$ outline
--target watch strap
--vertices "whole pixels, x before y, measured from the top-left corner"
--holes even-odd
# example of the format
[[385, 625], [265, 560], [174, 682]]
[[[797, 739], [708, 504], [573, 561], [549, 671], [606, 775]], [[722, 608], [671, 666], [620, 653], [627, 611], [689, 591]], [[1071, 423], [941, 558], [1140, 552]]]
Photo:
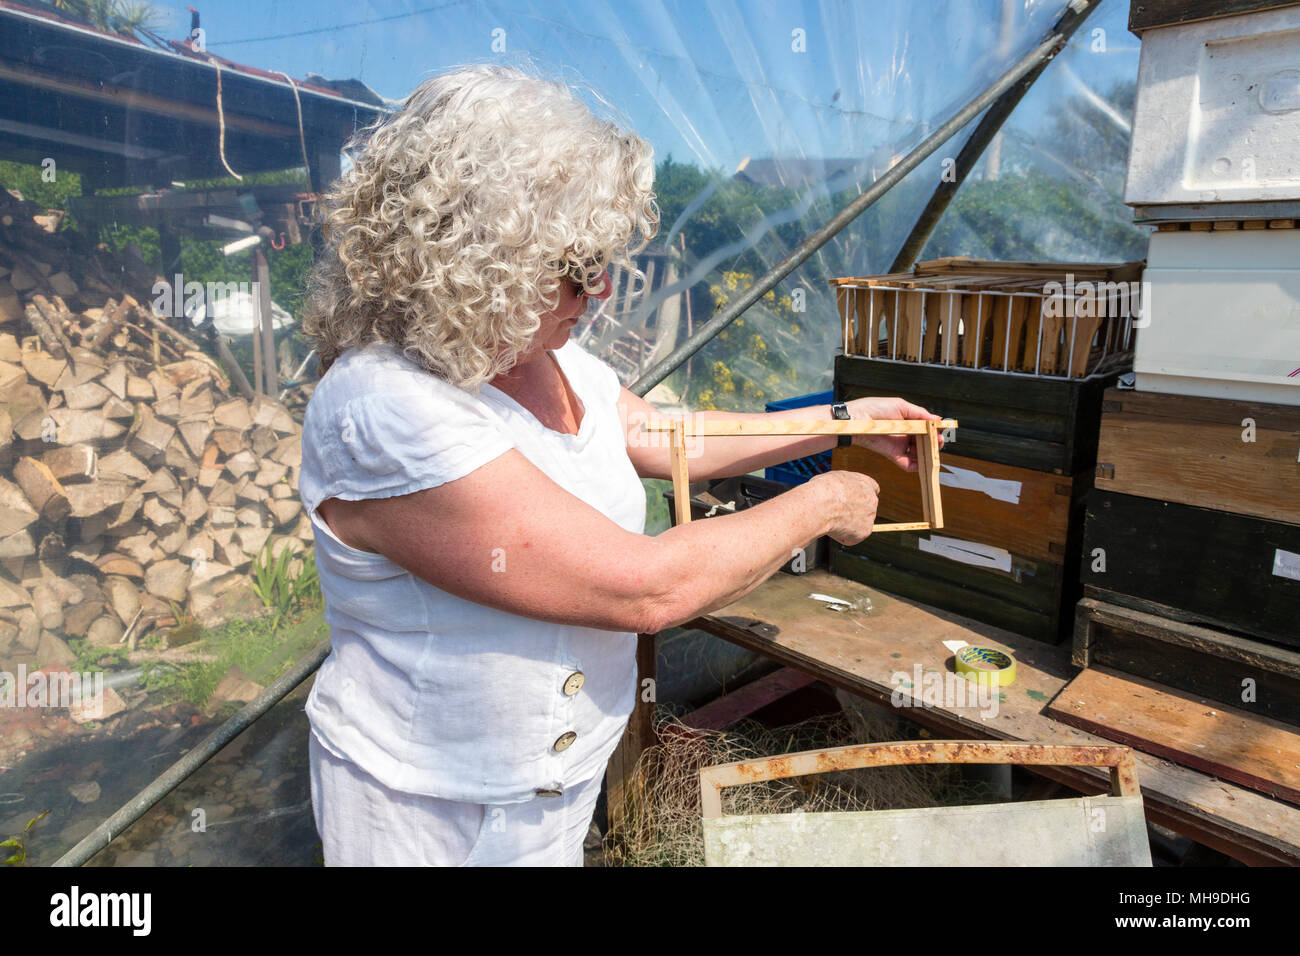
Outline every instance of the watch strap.
[[[850, 420], [851, 416], [845, 403], [841, 402], [837, 402], [831, 404], [832, 417], [836, 420]], [[838, 447], [844, 447], [852, 444], [852, 437], [848, 435], [840, 435], [838, 438]]]

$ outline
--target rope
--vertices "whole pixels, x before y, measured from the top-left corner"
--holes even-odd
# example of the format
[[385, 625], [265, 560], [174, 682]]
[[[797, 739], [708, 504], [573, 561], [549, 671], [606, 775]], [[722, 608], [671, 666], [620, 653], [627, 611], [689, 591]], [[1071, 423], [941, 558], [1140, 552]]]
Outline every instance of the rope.
[[224, 147], [225, 141], [225, 127], [222, 94], [221, 68], [218, 61], [210, 54], [206, 54], [207, 59], [216, 68], [217, 92], [216, 102], [219, 122], [219, 154], [223, 165], [229, 174], [236, 179], [242, 181], [243, 177], [232, 169], [227, 160]]
[[305, 143], [305, 136], [300, 97], [294, 80], [286, 73], [282, 71], [275, 71], [280, 75], [284, 77], [289, 84], [293, 92], [297, 109], [298, 128], [304, 164], [309, 184], [311, 180], [310, 166]]

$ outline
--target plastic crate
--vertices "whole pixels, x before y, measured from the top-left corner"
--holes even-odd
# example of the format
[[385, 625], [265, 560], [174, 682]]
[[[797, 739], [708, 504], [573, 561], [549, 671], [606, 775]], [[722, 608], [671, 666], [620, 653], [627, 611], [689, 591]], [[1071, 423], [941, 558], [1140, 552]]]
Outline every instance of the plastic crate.
[[[828, 451], [766, 468], [764, 474], [766, 479], [794, 485], [806, 482], [817, 474], [828, 472], [831, 468], [831, 452]], [[832, 403], [835, 399], [833, 390], [824, 391], [766, 403], [765, 409], [770, 412], [787, 410]]]

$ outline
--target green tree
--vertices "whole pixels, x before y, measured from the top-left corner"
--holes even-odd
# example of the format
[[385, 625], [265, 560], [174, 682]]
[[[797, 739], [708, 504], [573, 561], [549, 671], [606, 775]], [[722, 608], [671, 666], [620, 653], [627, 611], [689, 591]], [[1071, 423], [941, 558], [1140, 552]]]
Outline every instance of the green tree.
[[152, 4], [145, 2], [128, 2], [124, 0], [54, 0], [54, 7], [81, 19], [102, 31], [115, 33], [126, 36], [134, 36], [138, 30], [158, 30], [162, 24], [160, 12]]

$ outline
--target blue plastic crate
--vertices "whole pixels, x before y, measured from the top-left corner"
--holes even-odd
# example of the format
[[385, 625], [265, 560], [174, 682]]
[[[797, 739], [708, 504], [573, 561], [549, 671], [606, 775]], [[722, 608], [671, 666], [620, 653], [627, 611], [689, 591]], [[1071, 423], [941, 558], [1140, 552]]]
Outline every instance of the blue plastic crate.
[[[765, 477], [770, 480], [779, 481], [793, 485], [806, 482], [815, 475], [829, 471], [831, 467], [831, 452], [828, 451], [766, 468]], [[834, 399], [833, 390], [824, 391], [766, 403], [766, 411], [780, 411], [832, 403]]]

